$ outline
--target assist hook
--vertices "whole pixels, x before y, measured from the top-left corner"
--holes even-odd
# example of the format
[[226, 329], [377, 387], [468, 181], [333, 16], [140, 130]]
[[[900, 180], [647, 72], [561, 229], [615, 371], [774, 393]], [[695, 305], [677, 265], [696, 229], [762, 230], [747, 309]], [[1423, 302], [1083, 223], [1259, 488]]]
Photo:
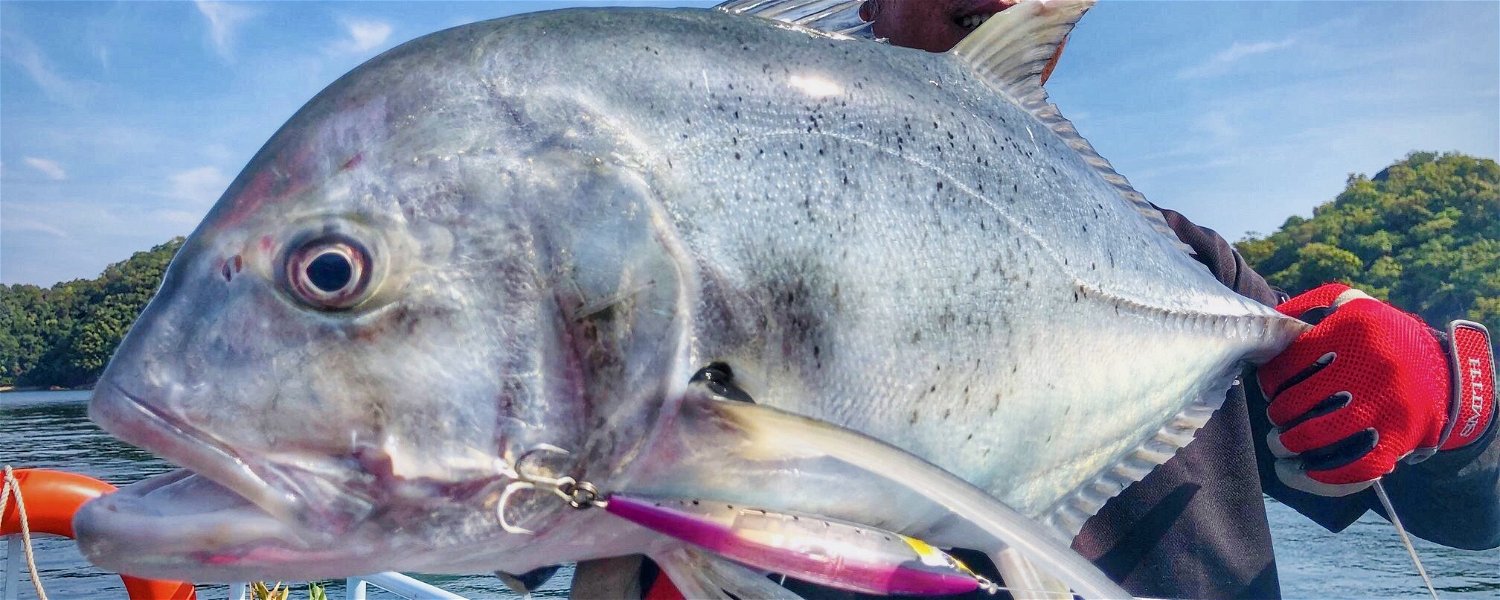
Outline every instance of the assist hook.
[[506, 518], [505, 511], [512, 497], [519, 491], [543, 489], [550, 491], [564, 500], [571, 508], [582, 509], [604, 506], [605, 502], [601, 498], [597, 487], [586, 481], [579, 481], [569, 475], [555, 478], [537, 475], [530, 475], [523, 472], [521, 466], [527, 458], [539, 452], [545, 452], [563, 455], [571, 454], [566, 450], [551, 444], [542, 443], [518, 456], [513, 463], [508, 465], [508, 475], [515, 479], [504, 487], [497, 502], [496, 513], [498, 521], [504, 531], [515, 534], [535, 535], [534, 531], [510, 523]]

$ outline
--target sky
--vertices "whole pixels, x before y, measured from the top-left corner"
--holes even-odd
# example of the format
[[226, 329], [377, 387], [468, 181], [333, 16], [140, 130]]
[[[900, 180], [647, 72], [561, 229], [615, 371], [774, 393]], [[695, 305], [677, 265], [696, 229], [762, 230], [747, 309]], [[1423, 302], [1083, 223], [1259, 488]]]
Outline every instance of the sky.
[[[1236, 241], [1247, 232], [1272, 232], [1290, 215], [1306, 215], [1341, 191], [1350, 173], [1373, 174], [1413, 150], [1454, 151], [1500, 159], [1500, 2], [1106, 2], [1093, 9], [1077, 28], [1048, 87], [1061, 112], [1148, 198]], [[584, 2], [260, 2], [24, 2], [0, 1], [0, 283], [43, 284], [97, 276], [107, 265], [192, 230], [251, 156], [294, 111], [335, 78], [380, 52], [425, 33], [478, 20]], [[658, 2], [649, 4], [706, 6], [712, 3]]]

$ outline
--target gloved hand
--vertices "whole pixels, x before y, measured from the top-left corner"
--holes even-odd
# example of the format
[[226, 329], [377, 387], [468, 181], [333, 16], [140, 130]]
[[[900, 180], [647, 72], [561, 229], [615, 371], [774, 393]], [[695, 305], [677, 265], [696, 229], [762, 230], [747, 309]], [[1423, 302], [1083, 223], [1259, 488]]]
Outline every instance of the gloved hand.
[[1276, 461], [1277, 476], [1292, 488], [1325, 496], [1341, 496], [1360, 491], [1395, 468], [1398, 461], [1419, 462], [1439, 450], [1453, 450], [1477, 441], [1487, 430], [1495, 412], [1494, 359], [1486, 330], [1477, 324], [1457, 320], [1450, 327], [1450, 342], [1446, 348], [1437, 335], [1417, 318], [1341, 284], [1327, 284], [1282, 303], [1277, 310], [1315, 325], [1282, 353], [1258, 369], [1258, 380], [1269, 401], [1268, 415], [1274, 427], [1267, 440]]

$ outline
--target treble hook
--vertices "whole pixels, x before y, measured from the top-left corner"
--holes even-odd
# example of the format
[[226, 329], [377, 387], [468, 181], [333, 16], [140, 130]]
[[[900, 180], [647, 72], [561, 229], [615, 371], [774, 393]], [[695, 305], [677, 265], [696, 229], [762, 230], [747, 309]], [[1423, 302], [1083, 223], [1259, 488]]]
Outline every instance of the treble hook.
[[580, 509], [604, 505], [596, 487], [588, 482], [580, 482], [569, 476], [554, 478], [523, 474], [519, 466], [529, 457], [538, 452], [546, 452], [564, 455], [571, 454], [567, 450], [551, 444], [541, 443], [518, 456], [513, 463], [504, 465], [502, 473], [515, 479], [504, 487], [497, 501], [496, 512], [499, 523], [504, 531], [515, 534], [534, 535], [534, 531], [510, 523], [505, 515], [505, 511], [512, 496], [517, 492], [524, 490], [534, 490], [545, 487], [566, 501], [574, 508]]
[[534, 535], [534, 531], [510, 524], [505, 516], [505, 510], [508, 505], [510, 497], [517, 491], [525, 489], [535, 489], [535, 484], [524, 480], [516, 480], [506, 485], [502, 491], [497, 503], [496, 512], [499, 523], [504, 531], [515, 534]]

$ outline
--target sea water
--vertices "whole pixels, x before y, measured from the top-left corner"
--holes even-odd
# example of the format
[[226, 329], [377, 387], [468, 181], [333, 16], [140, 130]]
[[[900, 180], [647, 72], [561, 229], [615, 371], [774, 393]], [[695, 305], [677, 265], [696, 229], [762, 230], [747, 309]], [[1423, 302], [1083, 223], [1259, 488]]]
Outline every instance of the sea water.
[[[1384, 598], [1425, 596], [1421, 582], [1389, 522], [1368, 514], [1342, 533], [1332, 534], [1281, 504], [1268, 500], [1267, 505], [1284, 596], [1291, 598]], [[77, 472], [121, 486], [174, 468], [161, 460], [111, 438], [88, 421], [85, 410], [89, 392], [15, 392], [0, 394], [0, 463], [19, 468], [45, 468]], [[1442, 598], [1500, 598], [1500, 550], [1476, 552], [1457, 550], [1414, 539], [1425, 566]], [[87, 564], [70, 541], [45, 535], [35, 541], [38, 571], [49, 597], [57, 600], [125, 596], [119, 578]], [[491, 575], [457, 576], [414, 576], [468, 598], [517, 598]], [[539, 598], [566, 598], [572, 570], [567, 566], [534, 595]], [[199, 587], [199, 599], [208, 600], [228, 597], [227, 586], [204, 585]], [[25, 573], [21, 574], [19, 599], [36, 598]], [[344, 598], [343, 581], [326, 582], [329, 598]], [[292, 599], [307, 598], [305, 585], [295, 585]], [[371, 589], [370, 598], [397, 598]]]

